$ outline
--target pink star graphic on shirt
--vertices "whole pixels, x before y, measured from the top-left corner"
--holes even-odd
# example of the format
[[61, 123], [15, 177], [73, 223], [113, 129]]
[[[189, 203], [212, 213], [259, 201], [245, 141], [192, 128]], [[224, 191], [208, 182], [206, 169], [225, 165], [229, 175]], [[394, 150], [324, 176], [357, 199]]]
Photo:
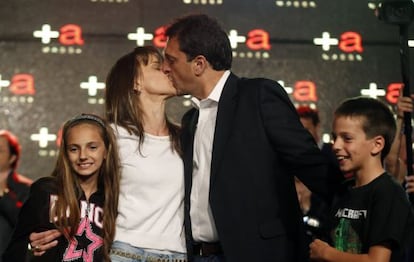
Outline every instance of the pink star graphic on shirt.
[[84, 232], [86, 238], [90, 241], [86, 249], [77, 249], [78, 241], [75, 236], [70, 242], [70, 244], [65, 253], [63, 257], [63, 261], [72, 261], [82, 257], [85, 262], [93, 262], [93, 257], [95, 250], [102, 246], [103, 242], [102, 238], [98, 235], [93, 232], [91, 226], [87, 217], [85, 217], [81, 222], [79, 226], [77, 231], [76, 236], [82, 236]]

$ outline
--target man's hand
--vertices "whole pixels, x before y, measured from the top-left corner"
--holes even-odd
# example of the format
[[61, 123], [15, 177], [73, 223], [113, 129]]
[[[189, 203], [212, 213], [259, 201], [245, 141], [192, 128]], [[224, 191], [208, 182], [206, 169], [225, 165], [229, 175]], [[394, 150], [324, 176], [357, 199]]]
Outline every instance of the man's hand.
[[59, 243], [56, 239], [62, 235], [57, 229], [53, 229], [47, 231], [36, 233], [31, 233], [29, 237], [30, 242], [30, 246], [34, 256], [40, 256], [44, 254], [47, 250], [57, 245]]

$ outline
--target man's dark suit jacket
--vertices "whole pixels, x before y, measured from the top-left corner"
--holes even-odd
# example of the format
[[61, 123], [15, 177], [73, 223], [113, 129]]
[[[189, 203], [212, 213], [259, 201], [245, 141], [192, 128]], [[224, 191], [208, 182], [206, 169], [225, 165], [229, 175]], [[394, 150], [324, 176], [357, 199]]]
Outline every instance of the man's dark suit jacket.
[[[295, 109], [284, 89], [276, 82], [266, 79], [244, 79], [231, 74], [226, 82], [219, 102], [213, 146], [211, 170], [209, 201], [221, 244], [227, 262], [238, 262], [249, 261], [268, 262], [275, 261], [282, 262], [307, 261], [308, 249], [304, 244], [304, 233], [302, 219], [294, 184], [295, 175], [314, 192], [326, 195], [328, 186], [326, 160], [322, 155], [313, 138], [302, 126]], [[191, 223], [189, 215], [192, 179], [193, 147], [194, 132], [198, 118], [198, 110], [193, 108], [184, 115], [182, 123], [183, 127], [182, 140], [185, 174], [185, 220], [187, 243], [190, 262], [192, 258], [192, 244]]]

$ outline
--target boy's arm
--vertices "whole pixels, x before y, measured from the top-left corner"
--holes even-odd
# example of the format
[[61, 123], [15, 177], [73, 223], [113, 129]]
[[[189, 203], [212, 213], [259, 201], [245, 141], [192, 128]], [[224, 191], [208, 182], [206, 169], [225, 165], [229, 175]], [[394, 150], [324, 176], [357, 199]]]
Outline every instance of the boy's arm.
[[337, 262], [389, 262], [391, 257], [391, 249], [384, 246], [379, 245], [371, 246], [367, 254], [354, 254], [340, 251], [330, 246], [326, 242], [316, 239], [310, 245], [310, 256], [312, 261]]

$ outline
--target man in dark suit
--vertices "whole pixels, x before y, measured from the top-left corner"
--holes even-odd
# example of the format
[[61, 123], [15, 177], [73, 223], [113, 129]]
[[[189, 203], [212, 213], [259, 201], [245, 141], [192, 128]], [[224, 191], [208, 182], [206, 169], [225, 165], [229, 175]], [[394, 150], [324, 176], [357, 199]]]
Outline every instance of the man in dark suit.
[[252, 79], [240, 78], [230, 72], [232, 60], [232, 52], [228, 37], [215, 20], [205, 15], [190, 15], [176, 20], [165, 30], [168, 39], [164, 52], [166, 58], [162, 68], [170, 77], [180, 94], [192, 94], [195, 107], [185, 114], [182, 121], [182, 144], [185, 172], [185, 221], [188, 255], [190, 261], [264, 262], [275, 261], [282, 262], [307, 261], [308, 250], [304, 243], [304, 233], [302, 220], [294, 185], [294, 177], [297, 176], [311, 190], [322, 195], [328, 193], [328, 184], [325, 159], [321, 154], [312, 136], [301, 125], [296, 111], [284, 89], [274, 81], [266, 79]]

